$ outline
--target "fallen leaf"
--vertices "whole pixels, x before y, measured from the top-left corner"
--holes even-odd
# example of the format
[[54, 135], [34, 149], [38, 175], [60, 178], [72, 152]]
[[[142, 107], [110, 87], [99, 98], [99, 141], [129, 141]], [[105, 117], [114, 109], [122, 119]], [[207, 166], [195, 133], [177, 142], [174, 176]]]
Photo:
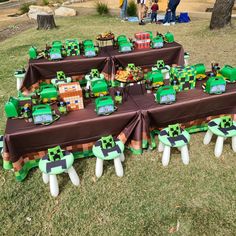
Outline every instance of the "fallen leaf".
[[30, 217], [26, 217], [26, 219], [29, 223], [31, 220], [31, 218]]
[[177, 223], [176, 227], [172, 227], [167, 231], [170, 233], [174, 233], [179, 231], [179, 228], [180, 224], [178, 220]]

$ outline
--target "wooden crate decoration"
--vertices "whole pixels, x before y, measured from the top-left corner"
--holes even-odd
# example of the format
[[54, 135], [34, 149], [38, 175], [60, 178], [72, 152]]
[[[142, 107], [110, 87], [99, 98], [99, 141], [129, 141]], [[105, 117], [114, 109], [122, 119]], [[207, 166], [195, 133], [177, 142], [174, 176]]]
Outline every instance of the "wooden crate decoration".
[[79, 110], [84, 108], [82, 90], [79, 83], [77, 82], [71, 82], [73, 83], [63, 84], [59, 85], [59, 92], [60, 96], [66, 104], [69, 111], [72, 110]]
[[185, 67], [181, 66], [176, 66], [178, 67], [172, 67], [170, 70], [170, 85], [172, 85], [176, 91], [180, 91], [185, 90], [194, 89], [196, 85], [196, 71], [194, 67], [190, 66]]

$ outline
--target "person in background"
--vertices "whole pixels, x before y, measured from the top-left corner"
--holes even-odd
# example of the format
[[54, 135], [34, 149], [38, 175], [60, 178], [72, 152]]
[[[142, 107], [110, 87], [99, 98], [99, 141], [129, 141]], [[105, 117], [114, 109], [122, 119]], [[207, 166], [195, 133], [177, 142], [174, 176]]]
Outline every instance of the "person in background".
[[168, 6], [166, 12], [165, 18], [163, 24], [163, 25], [168, 26], [171, 24], [174, 25], [176, 21], [176, 10], [180, 2], [180, 0], [169, 0]]
[[127, 8], [128, 0], [121, 0], [119, 1], [120, 5], [120, 17], [122, 21], [127, 20]]
[[151, 7], [151, 12], [152, 10], [151, 17], [151, 22], [152, 24], [154, 19], [156, 24], [157, 22], [157, 12], [159, 9], [159, 7], [157, 3], [158, 3], [158, 0], [155, 0]]
[[139, 25], [145, 25], [145, 22], [143, 21], [145, 8], [146, 6], [145, 7], [146, 0], [137, 0], [138, 8], [138, 16], [140, 23], [139, 21]]

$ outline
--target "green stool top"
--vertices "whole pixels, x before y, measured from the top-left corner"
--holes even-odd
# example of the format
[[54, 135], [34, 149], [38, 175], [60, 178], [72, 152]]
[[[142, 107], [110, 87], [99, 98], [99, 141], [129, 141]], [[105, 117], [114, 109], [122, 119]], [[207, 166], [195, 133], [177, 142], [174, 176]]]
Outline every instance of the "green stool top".
[[63, 153], [63, 157], [57, 160], [51, 161], [53, 160], [49, 160], [49, 156], [47, 155], [40, 159], [39, 164], [39, 169], [46, 174], [50, 174], [54, 175], [56, 174], [60, 174], [64, 172], [70, 168], [73, 164], [74, 160], [74, 157], [72, 153], [63, 150], [62, 153]]
[[230, 137], [236, 136], [236, 122], [234, 121], [233, 120], [233, 124], [229, 127], [222, 128], [220, 125], [222, 118], [218, 118], [211, 120], [208, 124], [208, 129], [214, 134], [218, 136], [229, 138]]
[[105, 149], [102, 148], [102, 143], [100, 138], [93, 146], [92, 150], [94, 155], [98, 158], [104, 160], [112, 160], [120, 156], [124, 151], [124, 144], [118, 139], [114, 139], [115, 145], [114, 147], [110, 147]]
[[167, 146], [174, 147], [181, 147], [189, 143], [190, 139], [190, 134], [185, 130], [181, 129], [181, 134], [175, 137], [170, 137], [169, 134], [169, 128], [162, 129], [158, 136], [160, 142]]

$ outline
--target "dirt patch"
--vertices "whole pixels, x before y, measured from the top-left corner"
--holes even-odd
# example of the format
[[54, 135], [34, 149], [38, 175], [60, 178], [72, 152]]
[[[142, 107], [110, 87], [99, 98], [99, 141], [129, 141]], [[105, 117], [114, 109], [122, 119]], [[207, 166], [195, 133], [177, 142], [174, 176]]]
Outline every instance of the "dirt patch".
[[6, 39], [18, 34], [26, 30], [35, 26], [36, 26], [34, 22], [30, 21], [26, 21], [21, 23], [9, 25], [8, 27], [1, 29], [0, 30], [0, 42], [6, 40]]

